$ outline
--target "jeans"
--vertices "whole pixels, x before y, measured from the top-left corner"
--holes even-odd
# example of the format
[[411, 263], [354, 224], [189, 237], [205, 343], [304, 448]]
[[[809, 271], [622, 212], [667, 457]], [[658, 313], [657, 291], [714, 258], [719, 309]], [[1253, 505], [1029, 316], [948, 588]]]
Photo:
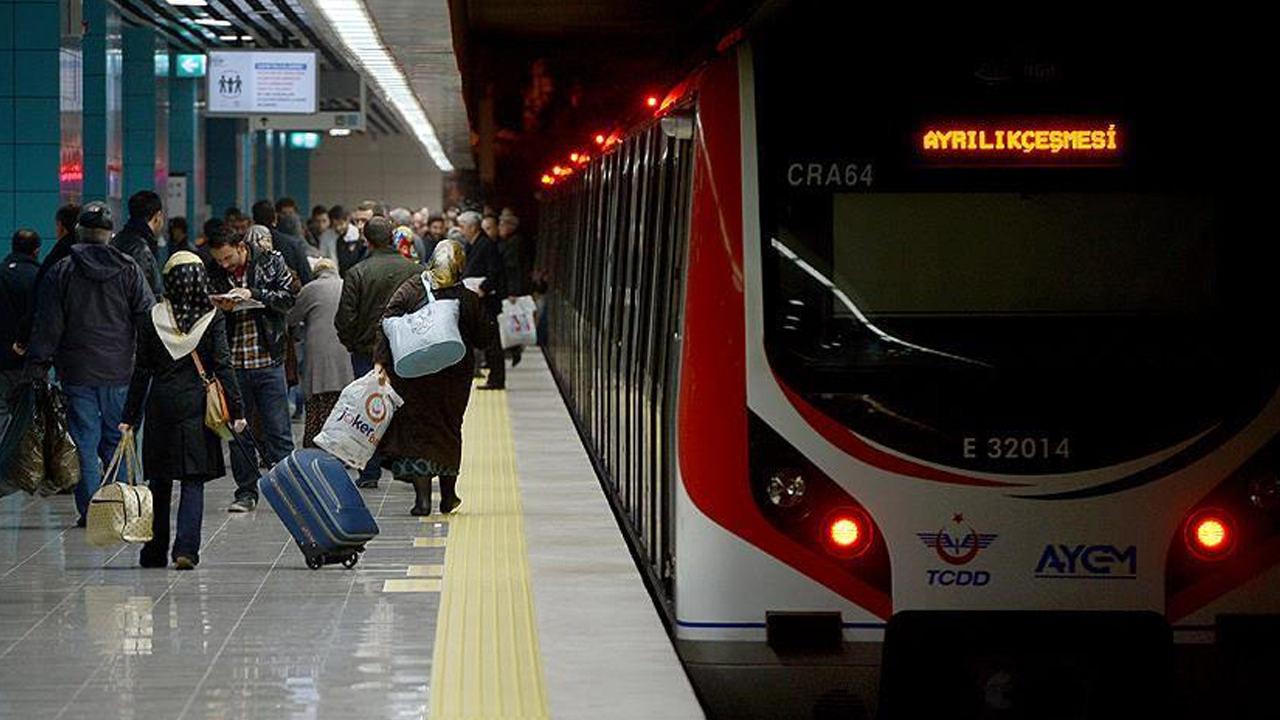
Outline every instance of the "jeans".
[[81, 517], [85, 517], [91, 499], [101, 484], [103, 471], [109, 463], [121, 436], [118, 426], [122, 421], [122, 415], [128, 392], [128, 385], [110, 386], [84, 386], [64, 384], [63, 391], [67, 401], [69, 432], [76, 445], [80, 468], [80, 480], [75, 489], [76, 507]]
[[[378, 481], [381, 476], [381, 465], [382, 457], [380, 452], [376, 450], [365, 467], [361, 470], [358, 478], [358, 482], [371, 482]], [[373, 363], [371, 359], [352, 353], [351, 358], [352, 366], [354, 374], [357, 379], [369, 373], [373, 368]]]
[[[252, 422], [256, 415], [261, 421], [264, 444], [262, 450], [267, 463], [273, 466], [292, 452], [294, 448], [288, 402], [286, 378], [283, 364], [266, 368], [246, 370], [237, 368], [236, 376], [245, 409], [246, 418]], [[235, 499], [258, 499], [257, 483], [259, 476], [256, 448], [246, 443], [237, 451], [234, 447], [231, 454], [232, 468], [237, 487]]]
[[[176, 534], [172, 547], [172, 557], [187, 556], [198, 563], [204, 504], [204, 483], [200, 481], [181, 481], [181, 492], [178, 507]], [[153, 539], [144, 545], [141, 552], [144, 559], [150, 559], [158, 563], [165, 560], [169, 549], [171, 507], [174, 481], [170, 479], [152, 479], [148, 482], [152, 492], [154, 516]]]

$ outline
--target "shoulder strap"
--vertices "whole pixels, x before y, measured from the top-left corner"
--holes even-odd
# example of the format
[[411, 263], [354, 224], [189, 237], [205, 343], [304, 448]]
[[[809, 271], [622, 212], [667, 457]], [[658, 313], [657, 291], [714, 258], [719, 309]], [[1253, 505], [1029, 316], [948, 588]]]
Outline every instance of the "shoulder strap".
[[203, 365], [197, 350], [193, 350], [190, 354], [194, 363], [201, 380], [207, 384], [209, 381]]

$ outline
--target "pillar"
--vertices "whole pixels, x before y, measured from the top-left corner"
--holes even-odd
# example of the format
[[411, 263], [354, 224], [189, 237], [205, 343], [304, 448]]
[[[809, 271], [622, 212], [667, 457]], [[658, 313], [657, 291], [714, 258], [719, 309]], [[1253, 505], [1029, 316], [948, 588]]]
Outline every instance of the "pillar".
[[229, 208], [238, 205], [238, 187], [239, 123], [235, 118], [207, 118], [204, 123], [205, 131], [205, 142], [206, 194], [212, 216], [219, 217]]
[[[169, 81], [168, 148], [168, 173], [185, 175], [187, 187], [187, 201], [183, 212], [194, 234], [198, 234], [201, 219], [197, 214], [197, 197], [199, 193], [199, 155], [200, 139], [199, 134], [200, 124], [197, 106], [200, 78], [176, 78], [176, 62], [171, 64]], [[172, 51], [170, 56], [176, 56], [176, 51]]]
[[59, 202], [59, 169], [61, 148], [59, 80], [60, 10], [56, 0], [0, 0], [0, 233], [3, 252], [7, 252], [8, 237], [16, 227], [31, 227], [45, 237], [52, 237], [52, 219]]
[[289, 147], [287, 151], [285, 166], [285, 186], [289, 194], [297, 202], [304, 221], [310, 214], [310, 164], [312, 151], [307, 149]]
[[118, 13], [108, 0], [83, 0], [84, 34], [82, 40], [83, 62], [83, 100], [82, 123], [84, 167], [83, 201], [106, 200], [118, 216], [122, 216], [121, 207], [123, 162], [122, 153], [121, 85], [122, 73], [120, 21]]
[[123, 197], [127, 198], [139, 190], [155, 190], [156, 121], [155, 36], [149, 27], [126, 27], [122, 29], [123, 63], [123, 105], [122, 110], [124, 163], [123, 174], [124, 184]]

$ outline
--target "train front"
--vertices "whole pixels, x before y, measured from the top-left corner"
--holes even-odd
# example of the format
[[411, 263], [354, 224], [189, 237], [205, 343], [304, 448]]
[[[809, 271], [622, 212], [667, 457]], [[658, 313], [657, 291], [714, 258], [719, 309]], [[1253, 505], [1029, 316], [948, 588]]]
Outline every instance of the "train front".
[[[1120, 37], [1033, 47], [942, 37], [903, 48], [868, 33], [852, 48], [847, 25], [797, 11], [779, 16], [749, 37], [726, 68], [711, 68], [703, 81], [687, 297], [680, 442], [682, 497], [677, 589], [678, 633], [695, 670], [700, 667], [800, 667], [829, 703], [878, 692], [884, 716], [1107, 717], [1132, 703], [1247, 712], [1277, 661], [1256, 661], [1276, 639], [1280, 591], [1280, 452], [1274, 244], [1261, 221], [1270, 206], [1255, 153], [1240, 133], [1256, 90], [1247, 58], [1187, 54], [1184, 43], [1126, 42]], [[769, 652], [717, 654], [717, 649], [764, 639]], [[740, 397], [746, 416], [699, 408]], [[750, 483], [737, 497], [728, 489], [736, 472]]]

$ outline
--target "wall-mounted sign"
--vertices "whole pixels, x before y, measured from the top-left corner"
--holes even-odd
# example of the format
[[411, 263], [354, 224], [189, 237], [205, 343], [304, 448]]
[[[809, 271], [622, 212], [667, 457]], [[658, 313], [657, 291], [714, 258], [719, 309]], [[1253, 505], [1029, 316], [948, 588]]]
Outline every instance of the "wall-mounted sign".
[[207, 59], [205, 55], [201, 54], [178, 54], [176, 57], [176, 77], [181, 78], [197, 78], [206, 76]]
[[213, 114], [240, 115], [265, 114], [311, 114], [317, 112], [318, 78], [318, 57], [315, 51], [265, 51], [211, 50], [208, 56], [208, 113]]
[[917, 135], [917, 150], [927, 162], [941, 164], [964, 164], [1021, 166], [1066, 165], [1109, 165], [1119, 163], [1124, 147], [1124, 139], [1116, 122], [1065, 122], [988, 120], [932, 124], [922, 129]]

